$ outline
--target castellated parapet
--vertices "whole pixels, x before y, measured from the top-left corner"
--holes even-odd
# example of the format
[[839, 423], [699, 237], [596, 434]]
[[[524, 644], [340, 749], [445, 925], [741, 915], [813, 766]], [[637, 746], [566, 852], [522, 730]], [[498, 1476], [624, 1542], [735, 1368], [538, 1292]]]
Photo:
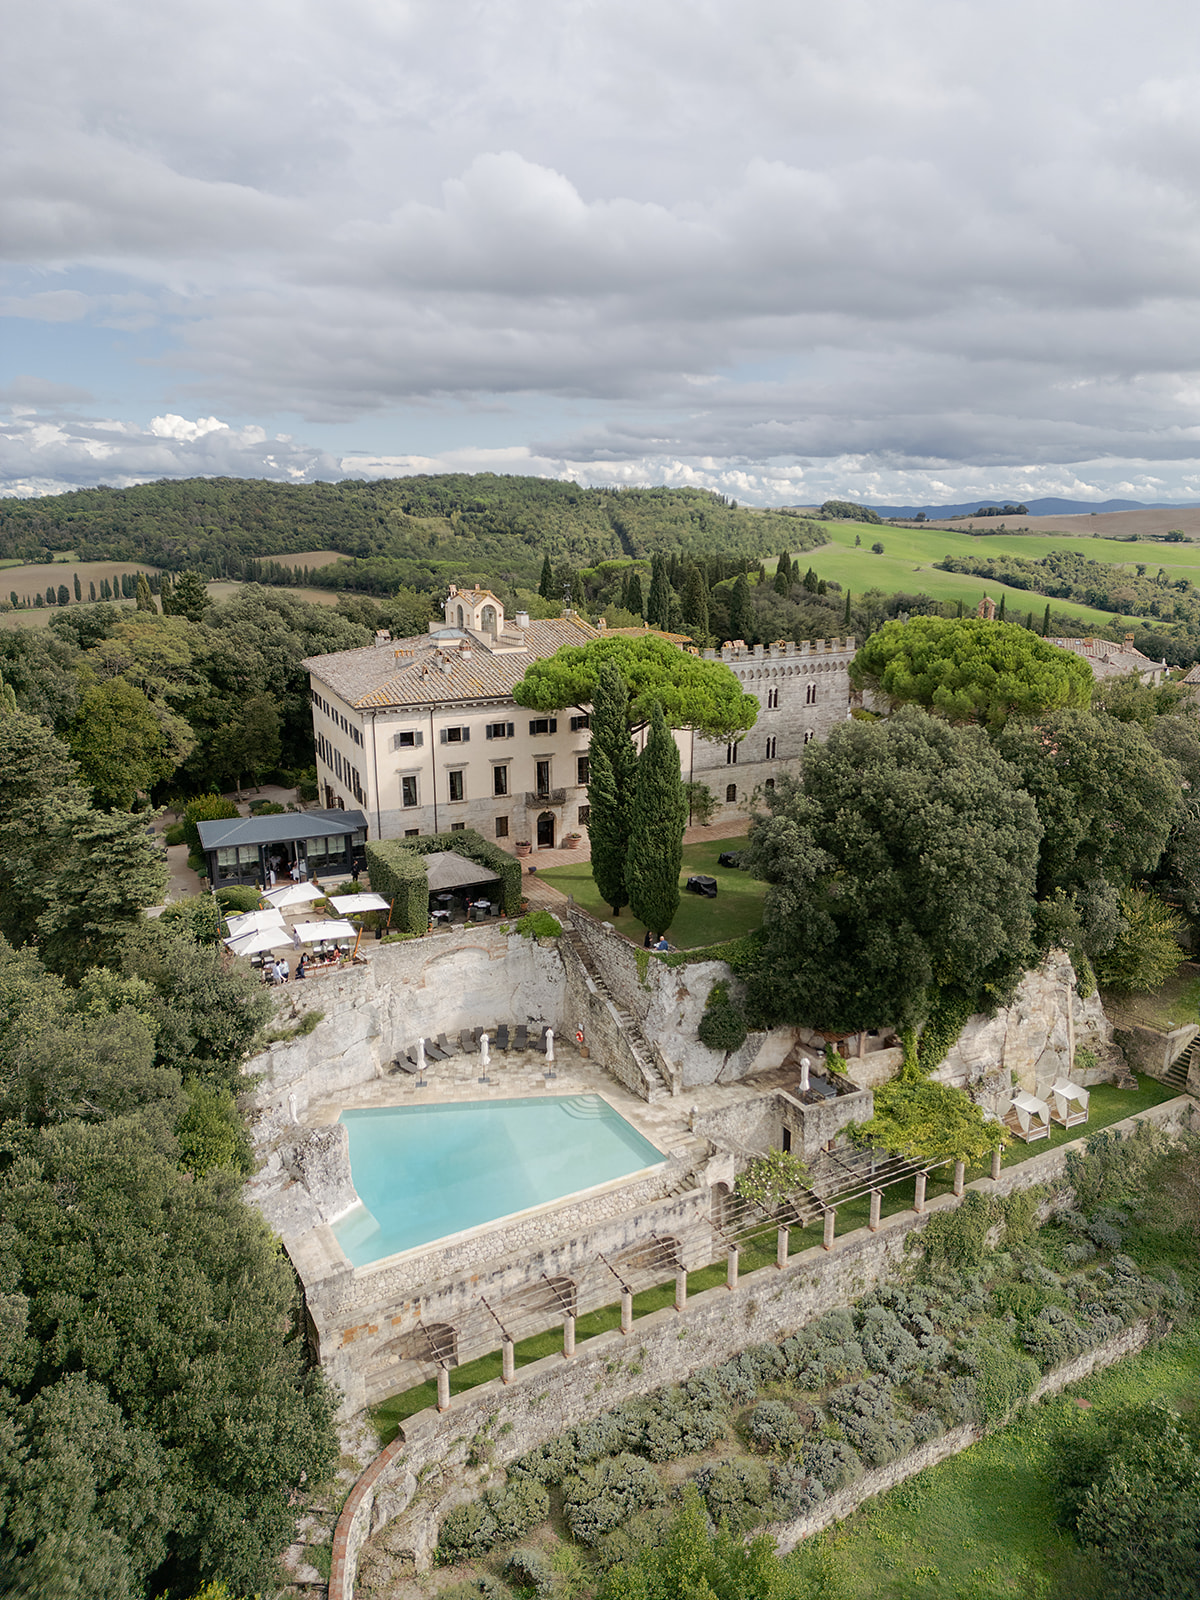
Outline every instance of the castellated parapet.
[[757, 787], [770, 788], [781, 773], [798, 772], [799, 758], [808, 742], [823, 740], [850, 716], [851, 690], [848, 669], [858, 647], [854, 636], [842, 638], [749, 646], [737, 640], [702, 652], [705, 659], [720, 660], [735, 674], [744, 692], [755, 697], [760, 707], [756, 726], [739, 742], [716, 742], [691, 734], [690, 768], [693, 779], [706, 783], [719, 803], [718, 816], [735, 815], [739, 805], [748, 801]]

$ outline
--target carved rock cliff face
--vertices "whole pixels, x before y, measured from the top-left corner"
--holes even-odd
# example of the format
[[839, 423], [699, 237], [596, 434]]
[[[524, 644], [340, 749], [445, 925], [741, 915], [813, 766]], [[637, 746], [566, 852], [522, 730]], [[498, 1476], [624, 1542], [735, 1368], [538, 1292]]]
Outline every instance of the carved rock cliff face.
[[351, 1175], [347, 1130], [340, 1122], [320, 1129], [304, 1130], [294, 1142], [284, 1147], [282, 1153], [284, 1164], [293, 1179], [304, 1186], [321, 1221], [328, 1222], [342, 1215], [358, 1202]]
[[[1067, 1075], [1086, 1085], [1111, 1079], [1124, 1065], [1097, 992], [1083, 1000], [1075, 990], [1076, 975], [1068, 957], [1061, 951], [1052, 951], [1038, 968], [1026, 973], [1010, 1006], [997, 1011], [994, 1016], [972, 1015], [942, 1064], [933, 1073], [934, 1078], [965, 1088], [988, 1111], [1000, 1116], [1008, 1109], [1014, 1088], [1023, 1088], [1044, 1099], [1056, 1078]], [[1074, 1052], [1083, 1047], [1095, 1053], [1096, 1067], [1087, 1071], [1072, 1071], [1072, 1034]]]

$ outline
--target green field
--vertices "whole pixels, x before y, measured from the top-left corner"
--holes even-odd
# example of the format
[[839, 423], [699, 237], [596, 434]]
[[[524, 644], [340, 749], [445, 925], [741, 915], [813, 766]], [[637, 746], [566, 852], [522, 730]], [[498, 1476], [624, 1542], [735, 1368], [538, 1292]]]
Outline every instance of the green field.
[[[748, 842], [745, 836], [738, 838], [721, 838], [684, 846], [681, 887], [689, 875], [702, 873], [718, 880], [718, 897], [712, 901], [683, 891], [678, 912], [669, 931], [670, 946], [689, 950], [743, 936], [760, 926], [766, 885], [739, 870], [719, 867], [716, 860], [723, 851], [741, 849]], [[626, 908], [618, 918], [612, 918], [611, 908], [600, 897], [592, 878], [589, 861], [540, 871], [538, 875], [601, 920], [609, 921], [623, 934], [641, 944], [646, 927]]]
[[[950, 530], [868, 525], [860, 522], [826, 523], [830, 543], [794, 558], [803, 567], [811, 565], [820, 577], [840, 584], [858, 596], [871, 587], [890, 592], [925, 593], [940, 600], [963, 601], [966, 612], [973, 613], [985, 591], [997, 601], [1006, 594], [1008, 620], [1019, 620], [1032, 610], [1039, 625], [1047, 601], [1043, 596], [974, 576], [935, 571], [932, 564], [947, 556], [984, 558], [1007, 553], [1033, 560], [1066, 548], [1103, 563], [1132, 569], [1135, 563], [1144, 563], [1152, 574], [1162, 565], [1174, 578], [1184, 577], [1200, 586], [1200, 543], [1167, 544], [1156, 541], [1127, 542], [1087, 537], [1003, 534], [976, 537]], [[1053, 610], [1096, 626], [1112, 623], [1115, 614], [1070, 601], [1051, 600]], [[884, 555], [872, 554], [871, 545], [877, 541], [885, 545]]]
[[820, 1591], [848, 1600], [1000, 1600], [1004, 1597], [1040, 1597], [1044, 1600], [1094, 1600], [1109, 1593], [1095, 1564], [1054, 1520], [1050, 1471], [1050, 1439], [1059, 1426], [1087, 1426], [1076, 1396], [1100, 1414], [1126, 1404], [1161, 1402], [1186, 1411], [1195, 1405], [1200, 1381], [1200, 1330], [1193, 1323], [1150, 1349], [1072, 1387], [1069, 1393], [1030, 1409], [1003, 1430], [912, 1479], [868, 1505], [830, 1532], [803, 1546], [796, 1559], [800, 1567], [823, 1574], [829, 1587]]

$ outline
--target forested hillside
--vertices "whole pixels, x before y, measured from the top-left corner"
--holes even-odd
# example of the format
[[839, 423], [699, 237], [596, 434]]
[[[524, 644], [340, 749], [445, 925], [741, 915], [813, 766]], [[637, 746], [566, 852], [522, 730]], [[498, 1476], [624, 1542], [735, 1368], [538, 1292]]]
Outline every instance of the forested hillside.
[[506, 575], [515, 583], [536, 578], [545, 555], [579, 568], [612, 558], [680, 551], [695, 555], [769, 555], [781, 548], [811, 548], [825, 537], [813, 524], [785, 513], [751, 512], [713, 493], [689, 489], [585, 489], [572, 482], [480, 474], [412, 477], [374, 482], [348, 481], [295, 486], [258, 480], [166, 480], [122, 490], [96, 488], [36, 500], [0, 502], [0, 557], [42, 560], [55, 551], [73, 550], [78, 558], [139, 561], [176, 571], [195, 567], [207, 576], [244, 577], [246, 559], [332, 549], [376, 567], [382, 594], [403, 583], [425, 588], [454, 577], [465, 563]]

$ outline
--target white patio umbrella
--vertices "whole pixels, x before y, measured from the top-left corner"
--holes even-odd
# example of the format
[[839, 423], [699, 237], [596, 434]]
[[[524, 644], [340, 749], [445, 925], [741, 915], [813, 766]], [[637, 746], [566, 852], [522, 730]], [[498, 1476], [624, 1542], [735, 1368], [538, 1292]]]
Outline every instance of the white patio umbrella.
[[357, 932], [348, 921], [337, 919], [328, 919], [320, 921], [295, 924], [291, 932], [293, 942], [304, 944], [345, 938], [354, 939]]
[[331, 896], [329, 903], [341, 916], [375, 910], [387, 910], [390, 902], [378, 894], [368, 892], [342, 896]]
[[285, 907], [304, 904], [324, 898], [324, 892], [307, 883], [299, 883], [281, 886], [265, 892], [262, 898], [266, 900], [274, 907], [281, 909]]
[[252, 932], [284, 927], [284, 919], [280, 911], [273, 907], [266, 910], [254, 911], [225, 918], [230, 939], [238, 939]]
[[285, 947], [291, 942], [284, 928], [269, 928], [246, 934], [237, 939], [225, 939], [224, 944], [236, 956], [248, 956], [257, 953]]

